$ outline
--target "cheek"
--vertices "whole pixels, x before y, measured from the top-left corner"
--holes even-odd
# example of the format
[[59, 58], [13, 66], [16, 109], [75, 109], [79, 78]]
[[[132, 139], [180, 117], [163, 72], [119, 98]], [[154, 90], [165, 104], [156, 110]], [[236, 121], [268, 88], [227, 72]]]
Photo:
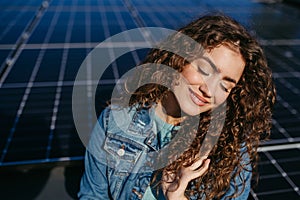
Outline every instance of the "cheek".
[[187, 66], [181, 73], [181, 74], [188, 83], [193, 84], [199, 84], [203, 80], [201, 75], [200, 75], [196, 72], [193, 70], [191, 66]]
[[215, 105], [217, 106], [225, 102], [229, 95], [230, 94], [223, 91], [218, 91], [215, 95]]

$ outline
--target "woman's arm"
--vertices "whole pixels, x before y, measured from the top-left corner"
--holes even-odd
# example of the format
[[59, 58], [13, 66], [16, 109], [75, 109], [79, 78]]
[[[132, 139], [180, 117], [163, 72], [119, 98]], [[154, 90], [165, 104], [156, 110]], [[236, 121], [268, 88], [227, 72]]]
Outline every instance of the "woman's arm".
[[106, 199], [110, 199], [108, 194], [109, 188], [107, 183], [107, 179], [106, 174], [107, 166], [97, 161], [93, 155], [87, 151], [86, 150], [85, 161], [85, 171], [82, 177], [80, 185], [80, 190], [78, 194], [78, 198], [82, 200], [88, 199], [91, 200]]
[[90, 140], [86, 151], [84, 163], [85, 167], [85, 170], [81, 180], [80, 186], [80, 190], [78, 194], [78, 198], [82, 200], [89, 199], [110, 199], [110, 195], [108, 183], [106, 174], [108, 169], [106, 162], [106, 154], [103, 149], [103, 144], [105, 140], [106, 134], [106, 123], [108, 116], [108, 109], [105, 109], [101, 114], [98, 120], [98, 125], [96, 125], [92, 132]]

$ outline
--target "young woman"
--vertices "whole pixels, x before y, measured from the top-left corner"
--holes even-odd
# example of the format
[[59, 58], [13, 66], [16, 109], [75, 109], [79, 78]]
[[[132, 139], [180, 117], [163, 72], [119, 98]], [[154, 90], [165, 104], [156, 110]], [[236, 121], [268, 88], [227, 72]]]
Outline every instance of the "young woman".
[[[81, 181], [81, 187], [78, 195], [80, 199], [215, 199], [247, 199], [249, 194], [252, 175], [256, 168], [257, 162], [257, 148], [261, 139], [265, 138], [270, 134], [272, 108], [275, 101], [275, 89], [272, 81], [271, 72], [268, 66], [262, 50], [255, 39], [238, 23], [229, 17], [221, 15], [208, 15], [200, 18], [180, 29], [158, 48], [152, 49], [143, 63], [143, 70], [130, 79], [124, 84], [126, 91], [130, 90], [127, 85], [137, 83], [150, 76], [155, 83], [146, 84], [133, 91], [129, 100], [129, 106], [120, 96], [120, 103], [111, 105], [102, 112], [99, 118], [99, 126], [95, 128], [86, 151], [85, 162], [85, 171]], [[198, 45], [191, 44], [178, 35], [184, 35], [196, 42]], [[157, 66], [167, 66], [177, 73], [170, 72]], [[210, 141], [213, 137], [217, 138], [216, 144]]]

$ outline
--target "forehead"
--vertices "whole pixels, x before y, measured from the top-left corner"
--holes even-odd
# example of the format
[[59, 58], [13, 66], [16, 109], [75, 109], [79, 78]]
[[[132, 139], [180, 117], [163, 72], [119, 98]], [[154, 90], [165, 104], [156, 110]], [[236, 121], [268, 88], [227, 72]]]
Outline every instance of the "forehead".
[[246, 65], [243, 57], [239, 50], [231, 48], [226, 45], [221, 45], [219, 46], [214, 48], [208, 51], [206, 51], [204, 52], [204, 56], [206, 56], [210, 57], [216, 62], [220, 61], [218, 60], [223, 60], [224, 64], [228, 63], [232, 63], [237, 62], [240, 64]]
[[221, 45], [217, 47], [205, 52], [202, 59], [200, 57], [200, 60], [205, 60], [204, 62], [210, 65], [214, 65], [218, 72], [225, 76], [229, 76], [230, 77], [238, 80], [242, 74], [243, 71], [245, 66], [245, 62], [243, 57], [240, 52], [232, 49], [224, 45]]

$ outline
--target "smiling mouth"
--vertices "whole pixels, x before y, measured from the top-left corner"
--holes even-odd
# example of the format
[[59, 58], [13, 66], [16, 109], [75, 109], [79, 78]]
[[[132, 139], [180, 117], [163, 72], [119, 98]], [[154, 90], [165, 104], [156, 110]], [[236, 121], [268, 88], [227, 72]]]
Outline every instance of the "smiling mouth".
[[192, 100], [195, 104], [199, 106], [203, 106], [208, 103], [210, 103], [202, 97], [197, 94], [191, 89], [189, 87], [190, 95], [190, 96]]

